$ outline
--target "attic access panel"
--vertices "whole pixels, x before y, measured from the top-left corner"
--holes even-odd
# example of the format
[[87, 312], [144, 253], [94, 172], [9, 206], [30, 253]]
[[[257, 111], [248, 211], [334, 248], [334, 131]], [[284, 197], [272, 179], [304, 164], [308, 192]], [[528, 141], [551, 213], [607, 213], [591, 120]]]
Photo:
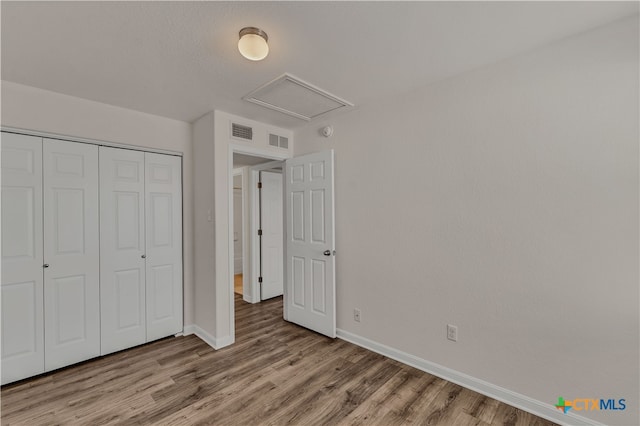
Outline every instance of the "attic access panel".
[[245, 96], [243, 100], [307, 121], [334, 110], [353, 106], [353, 104], [287, 73], [262, 86]]

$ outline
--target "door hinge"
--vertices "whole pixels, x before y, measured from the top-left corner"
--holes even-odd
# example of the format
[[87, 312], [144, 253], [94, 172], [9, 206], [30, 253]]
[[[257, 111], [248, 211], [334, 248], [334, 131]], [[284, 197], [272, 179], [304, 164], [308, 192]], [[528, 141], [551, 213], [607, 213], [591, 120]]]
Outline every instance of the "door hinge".
[[261, 283], [263, 282], [263, 278], [262, 277], [258, 277], [258, 282]]
[[262, 231], [260, 228], [258, 231], [258, 235], [261, 236], [262, 236]]
[[262, 182], [258, 182], [257, 187], [258, 185], [258, 189], [261, 189], [262, 187]]

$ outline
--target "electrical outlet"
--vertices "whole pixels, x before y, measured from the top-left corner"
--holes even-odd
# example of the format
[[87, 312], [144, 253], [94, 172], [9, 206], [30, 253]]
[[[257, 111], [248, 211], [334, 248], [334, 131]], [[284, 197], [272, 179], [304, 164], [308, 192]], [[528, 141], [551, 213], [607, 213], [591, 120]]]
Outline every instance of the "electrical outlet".
[[355, 308], [353, 312], [354, 320], [355, 321], [357, 322], [361, 322], [361, 313], [360, 309]]
[[447, 324], [447, 339], [452, 341], [457, 342], [458, 333], [458, 329], [456, 325]]

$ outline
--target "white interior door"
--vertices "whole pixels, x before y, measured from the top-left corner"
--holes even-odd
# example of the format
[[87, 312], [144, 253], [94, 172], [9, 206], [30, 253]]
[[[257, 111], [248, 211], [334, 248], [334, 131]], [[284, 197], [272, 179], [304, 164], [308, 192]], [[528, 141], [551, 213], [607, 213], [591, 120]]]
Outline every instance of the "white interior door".
[[182, 331], [183, 320], [182, 305], [182, 203], [181, 180], [181, 159], [175, 156], [149, 153], [145, 153], [145, 183], [146, 201], [145, 205], [146, 225], [146, 295], [147, 330], [147, 341], [165, 337]]
[[334, 152], [332, 150], [301, 156], [286, 160], [285, 165], [286, 233], [286, 274], [285, 319], [330, 337], [336, 337], [335, 275], [334, 180]]
[[43, 270], [42, 191], [42, 138], [2, 132], [1, 151], [2, 165], [1, 169], [2, 197], [1, 221], [2, 251], [1, 309], [2, 357], [2, 384], [18, 380], [44, 372]]
[[44, 269], [45, 358], [45, 370], [51, 370], [100, 355], [99, 247], [98, 200], [98, 147], [93, 145], [46, 139], [43, 146], [44, 200], [44, 263], [50, 265]]
[[261, 239], [261, 269], [262, 273], [261, 294], [261, 300], [269, 299], [283, 294], [284, 282], [283, 269], [283, 186], [282, 173], [266, 171], [260, 171], [261, 191], [260, 202], [261, 226], [262, 232]]
[[141, 344], [146, 342], [145, 283], [145, 197], [144, 152], [106, 147], [100, 147], [100, 270], [101, 354], [106, 354]]

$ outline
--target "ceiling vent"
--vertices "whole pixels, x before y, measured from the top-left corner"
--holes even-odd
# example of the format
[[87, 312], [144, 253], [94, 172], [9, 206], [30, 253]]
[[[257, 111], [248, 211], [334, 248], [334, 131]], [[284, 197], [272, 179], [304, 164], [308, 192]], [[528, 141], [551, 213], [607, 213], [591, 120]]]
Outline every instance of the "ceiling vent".
[[253, 136], [253, 130], [251, 127], [242, 125], [236, 123], [232, 123], [232, 137], [238, 139], [247, 140], [251, 141]]
[[272, 146], [281, 148], [286, 149], [288, 149], [288, 138], [286, 137], [273, 134], [269, 134], [269, 145]]
[[249, 102], [304, 120], [309, 121], [321, 115], [338, 109], [352, 107], [353, 104], [286, 73], [278, 78], [264, 85], [242, 98]]

